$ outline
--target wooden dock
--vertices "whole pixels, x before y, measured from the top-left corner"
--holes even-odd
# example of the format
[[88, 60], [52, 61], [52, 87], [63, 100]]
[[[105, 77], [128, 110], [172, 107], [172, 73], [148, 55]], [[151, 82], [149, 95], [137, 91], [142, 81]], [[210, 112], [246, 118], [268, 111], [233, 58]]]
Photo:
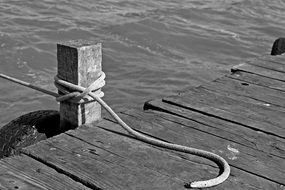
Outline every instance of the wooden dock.
[[[247, 189], [254, 190], [258, 189], [275, 190], [285, 189], [285, 56], [264, 56], [232, 68], [232, 73], [214, 81], [195, 88], [188, 89], [176, 95], [150, 101], [145, 104], [145, 111], [135, 110], [129, 110], [119, 114], [130, 126], [140, 132], [161, 140], [174, 143], [207, 150], [220, 155], [228, 161], [231, 167], [231, 175], [225, 182], [218, 186], [208, 189]], [[71, 130], [64, 133], [23, 149], [20, 155], [0, 160], [0, 189], [106, 189], [171, 189], [175, 190], [185, 189], [184, 184], [191, 181], [211, 178], [218, 175], [219, 170], [214, 163], [196, 156], [180, 153], [152, 146], [134, 139], [109, 117], [105, 117], [102, 121]]]

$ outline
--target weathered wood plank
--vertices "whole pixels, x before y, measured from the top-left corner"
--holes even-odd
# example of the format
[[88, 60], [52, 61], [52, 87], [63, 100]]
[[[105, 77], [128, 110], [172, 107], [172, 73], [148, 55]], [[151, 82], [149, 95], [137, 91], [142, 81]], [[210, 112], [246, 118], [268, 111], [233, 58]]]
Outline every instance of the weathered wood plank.
[[[169, 164], [185, 172], [180, 175], [185, 175], [186, 173], [182, 168], [186, 165], [183, 160], [175, 159], [179, 162], [174, 162], [169, 153], [153, 148], [145, 144], [117, 134], [98, 128], [85, 128], [76, 130], [80, 135], [81, 131], [85, 131], [83, 137], [78, 135], [72, 135], [77, 132], [66, 134], [62, 134], [30, 147], [24, 149], [25, 154], [34, 157], [42, 162], [46, 163], [51, 167], [59, 169], [63, 173], [76, 179], [85, 185], [93, 189], [184, 189], [184, 182], [179, 178], [171, 177], [166, 174], [154, 170], [150, 167], [156, 164], [162, 168]], [[126, 152], [131, 156], [130, 158], [120, 154], [122, 152]], [[190, 166], [184, 169], [189, 171], [193, 170], [198, 171]], [[212, 170], [214, 174], [218, 171], [214, 167]], [[156, 157], [155, 161], [149, 161], [152, 157]], [[108, 125], [115, 125], [114, 123], [108, 122]], [[86, 141], [87, 136], [91, 141]], [[203, 168], [205, 170], [211, 166]], [[139, 162], [137, 164], [134, 159]], [[114, 152], [115, 149], [119, 152]]]
[[[262, 106], [270, 107], [273, 109], [280, 109], [280, 111], [284, 111], [285, 113], [285, 109], [279, 107], [285, 107], [285, 92], [256, 85], [243, 82], [230, 78], [226, 77], [222, 77], [222, 78], [217, 79], [214, 81], [209, 83], [203, 84], [203, 87], [207, 89], [212, 91], [219, 92], [220, 94], [231, 96], [235, 99], [241, 99], [241, 100]], [[234, 95], [238, 95], [239, 96], [234, 96]]]
[[[201, 113], [190, 110], [186, 108], [182, 108], [174, 105], [165, 103], [158, 99], [151, 101], [146, 103], [145, 108], [152, 110], [157, 110], [160, 112], [168, 113], [171, 115], [165, 114], [160, 114], [159, 117], [163, 117], [174, 122], [183, 124], [212, 135], [215, 136], [226, 139], [230, 141], [256, 150], [265, 152], [267, 154], [274, 155], [285, 159], [285, 139], [277, 137], [272, 135], [257, 131], [251, 129], [231, 122], [220, 119], [216, 117], [210, 117]], [[178, 118], [174, 117], [177, 116]]]
[[[104, 145], [105, 143], [109, 146], [104, 146], [108, 151], [120, 156], [124, 160], [116, 159], [116, 163], [123, 165], [125, 165], [125, 160], [129, 160], [127, 164], [130, 168], [130, 163], [132, 162], [136, 163], [136, 167], [144, 167], [148, 169], [172, 178], [175, 179], [179, 179], [181, 189], [182, 182], [187, 182], [199, 179], [202, 172], [202, 178], [205, 179], [210, 178], [218, 174], [218, 170], [213, 163], [207, 160], [201, 160], [195, 156], [189, 156], [191, 162], [185, 161], [184, 157], [179, 157], [172, 154], [168, 151], [136, 140], [131, 136], [120, 126], [112, 122], [106, 120], [98, 123], [99, 129], [95, 130], [85, 129], [67, 132], [70, 136], [75, 136], [80, 139], [95, 145], [96, 147]], [[97, 144], [97, 142], [101, 142], [101, 145]], [[204, 163], [203, 165], [200, 163]]]
[[53, 190], [61, 190], [65, 189], [80, 190], [85, 190], [90, 189], [71, 179], [67, 176], [63, 175], [43, 164], [31, 158], [24, 155], [7, 158], [0, 160], [0, 189], [14, 189], [37, 190], [41, 189], [48, 190], [46, 189]]
[[[285, 64], [280, 63], [276, 61], [277, 60], [273, 58], [269, 58], [269, 56], [262, 56], [264, 57], [260, 57], [256, 59], [248, 61], [247, 64], [253, 65], [259, 67], [265, 68], [270, 70], [277, 71], [283, 73], [285, 73]], [[285, 59], [282, 60], [285, 61]]]
[[276, 71], [270, 70], [269, 69], [256, 66], [245, 63], [243, 63], [233, 67], [232, 70], [233, 72], [238, 71], [243, 71], [256, 74], [259, 75], [274, 79], [281, 81], [285, 81], [285, 77], [284, 73]]
[[285, 119], [285, 113], [280, 111], [273, 110], [270, 108], [249, 103], [230, 98], [217, 93], [212, 92], [208, 91], [202, 87], [197, 87], [180, 96], [172, 96], [164, 98], [163, 99], [165, 102], [200, 112], [215, 117], [217, 117], [244, 125], [251, 128], [273, 134], [280, 137], [285, 138], [285, 125], [284, 127]]
[[[222, 156], [228, 160], [232, 167], [232, 176], [228, 179], [227, 183], [231, 183], [226, 187], [230, 189], [234, 188], [234, 181], [242, 181], [246, 187], [242, 187], [240, 183], [237, 188], [243, 188], [248, 189], [248, 187], [262, 188], [273, 185], [271, 188], [277, 189], [283, 186], [283, 181], [284, 175], [282, 169], [278, 169], [280, 161], [283, 163], [285, 161], [279, 158], [274, 158], [269, 161], [265, 158], [266, 154], [250, 149], [214, 136], [186, 126], [158, 117], [152, 113], [146, 117], [146, 113], [140, 113], [132, 110], [125, 114], [121, 115], [124, 120], [137, 130], [144, 133], [166, 141], [202, 149], [214, 152]], [[119, 128], [106, 126], [106, 129], [114, 130], [119, 132]], [[184, 154], [185, 159], [193, 159]], [[268, 175], [274, 179], [272, 180], [267, 180]], [[264, 178], [256, 176], [262, 174]], [[216, 187], [219, 189], [224, 186], [223, 185]], [[257, 175], [251, 175], [257, 171]], [[279, 181], [275, 184], [274, 180], [278, 180]]]
[[269, 61], [285, 65], [285, 55], [283, 54], [284, 55], [273, 56], [269, 55], [261, 56], [260, 59], [265, 61]]
[[[212, 163], [206, 160], [200, 160], [195, 156], [172, 153], [168, 151], [158, 149], [133, 139], [126, 134], [118, 125], [107, 121], [103, 121], [98, 124], [102, 129], [93, 127], [87, 128], [83, 128], [73, 131], [69, 131], [64, 138], [60, 134], [60, 138], [51, 138], [49, 143], [40, 143], [25, 150], [27, 154], [38, 157], [38, 159], [42, 160], [61, 169], [70, 175], [75, 175], [87, 183], [92, 184], [96, 184], [96, 187], [106, 189], [133, 189], [137, 188], [144, 189], [184, 189], [183, 182], [194, 179], [206, 179], [217, 174], [217, 170]], [[282, 189], [283, 186], [237, 169], [233, 169], [231, 177], [224, 183], [212, 189]], [[140, 127], [141, 120], [133, 124]], [[104, 168], [105, 163], [109, 168]], [[50, 152], [44, 151], [48, 148]]]
[[232, 74], [227, 76], [227, 77], [232, 78], [236, 80], [242, 81], [247, 83], [254, 84], [261, 86], [270, 88], [282, 91], [285, 91], [285, 82], [280, 81], [278, 80], [272, 79], [254, 74], [241, 71], [237, 71]]
[[[234, 143], [225, 139], [217, 137], [190, 127], [182, 127], [182, 125], [169, 121], [167, 121], [162, 118], [157, 117], [153, 117], [153, 113], [148, 117], [146, 117], [146, 113], [142, 114], [133, 110], [127, 113], [127, 117], [123, 116], [124, 119], [128, 121], [134, 125], [137, 130], [146, 128], [146, 130], [142, 130], [142, 132], [147, 133], [158, 138], [173, 142], [180, 144], [182, 143], [187, 145], [196, 147], [204, 149], [204, 150], [213, 151], [219, 154], [228, 160], [229, 164], [230, 164], [234, 167], [265, 177], [284, 185], [285, 183], [283, 179], [285, 178], [285, 173], [283, 172], [285, 169], [285, 159], [277, 158], [279, 157], [269, 156], [263, 152], [257, 151], [253, 149]], [[152, 125], [153, 127], [150, 131], [148, 125]], [[140, 123], [138, 125], [136, 120]], [[154, 126], [155, 123], [158, 126]], [[141, 126], [138, 128], [135, 126]]]
[[[158, 159], [158, 162], [153, 161], [157, 159], [157, 154], [153, 154], [149, 154], [149, 157], [145, 159], [136, 159], [136, 161], [156, 170], [160, 173], [164, 173], [167, 172], [170, 176], [174, 177], [185, 178], [186, 182], [193, 175], [197, 175], [197, 179], [207, 178], [210, 173], [217, 172], [212, 170], [212, 168], [207, 165], [213, 165], [213, 163], [207, 163], [207, 160], [201, 159], [199, 162], [199, 158], [191, 155], [180, 154], [174, 153], [180, 157], [186, 162], [184, 166], [176, 167], [180, 165], [178, 161], [175, 165], [170, 157], [169, 160]], [[271, 186], [272, 187], [280, 187], [280, 185], [277, 185], [273, 182], [262, 179], [256, 179], [256, 176], [249, 174], [249, 175], [245, 172], [237, 170], [226, 182], [216, 187], [210, 188], [213, 189], [250, 189], [257, 186], [256, 182], [263, 184], [259, 187]], [[165, 128], [161, 127], [161, 125], [156, 123], [149, 123], [145, 126], [145, 122], [137, 118], [133, 119], [134, 118], [128, 116], [127, 115], [128, 119], [124, 118], [137, 130], [152, 135], [157, 135], [157, 133], [167, 135], [170, 133], [165, 133]], [[111, 125], [104, 123], [99, 123], [98, 125], [103, 128], [119, 133], [123, 134], [128, 135], [121, 127], [115, 125]], [[129, 158], [133, 158], [132, 153], [125, 149], [120, 150], [115, 147], [111, 147], [116, 154], [125, 155]], [[168, 139], [163, 137], [163, 139], [171, 142], [175, 139], [177, 139], [177, 135], [173, 135], [175, 131], [168, 136]], [[201, 167], [200, 171], [196, 171], [196, 165], [193, 165], [193, 161], [195, 164], [197, 161], [202, 164], [208, 164]], [[86, 141], [92, 141], [92, 136], [94, 135], [89, 135], [90, 139], [86, 139], [87, 134], [81, 134]], [[252, 179], [255, 183], [247, 183], [247, 179]], [[186, 144], [185, 142], [190, 143], [189, 141], [184, 141], [182, 138], [181, 142], [183, 141], [181, 144]], [[243, 181], [243, 184], [235, 184], [239, 181]], [[154, 120], [156, 120], [156, 118], [149, 116]], [[172, 157], [174, 158], [177, 156], [173, 155]], [[161, 163], [166, 163], [162, 166]], [[245, 180], [242, 179], [246, 176]], [[159, 138], [163, 136], [159, 135]], [[241, 180], [240, 176], [243, 176]], [[90, 132], [89, 130], [85, 133]]]

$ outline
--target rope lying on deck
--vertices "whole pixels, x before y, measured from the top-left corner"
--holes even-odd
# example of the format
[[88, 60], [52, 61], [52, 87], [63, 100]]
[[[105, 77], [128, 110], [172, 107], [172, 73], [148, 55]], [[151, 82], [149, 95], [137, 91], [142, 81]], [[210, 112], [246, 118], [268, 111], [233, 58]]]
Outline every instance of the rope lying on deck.
[[11, 81], [34, 89], [56, 97], [57, 101], [68, 101], [80, 103], [82, 102], [82, 98], [89, 96], [95, 100], [110, 113], [113, 118], [129, 133], [137, 139], [150, 144], [160, 147], [181, 152], [187, 153], [199, 156], [209, 159], [215, 162], [221, 169], [220, 175], [215, 178], [209, 180], [201, 181], [197, 181], [191, 182], [186, 184], [185, 187], [198, 188], [203, 188], [215, 186], [225, 181], [229, 177], [230, 173], [230, 167], [226, 160], [220, 156], [211, 152], [184, 146], [175, 144], [169, 143], [155, 139], [145, 135], [134, 130], [125, 123], [101, 98], [105, 95], [100, 90], [105, 84], [105, 75], [102, 71], [100, 77], [88, 87], [86, 88], [64, 81], [57, 77], [55, 77], [55, 85], [63, 95], [59, 95], [53, 92], [51, 92], [33, 85], [8, 76], [0, 73], [0, 77], [4, 78]]

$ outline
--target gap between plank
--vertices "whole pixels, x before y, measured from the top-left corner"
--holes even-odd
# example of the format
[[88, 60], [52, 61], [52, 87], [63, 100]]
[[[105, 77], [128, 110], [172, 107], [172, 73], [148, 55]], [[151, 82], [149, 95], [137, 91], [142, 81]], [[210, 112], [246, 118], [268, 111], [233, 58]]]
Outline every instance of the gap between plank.
[[[202, 111], [192, 108], [181, 105], [173, 102], [162, 99], [162, 102], [168, 104], [172, 105], [186, 109], [211, 117], [219, 119], [236, 124], [237, 124], [243, 127], [249, 128], [255, 131], [262, 132], [266, 134], [271, 134], [269, 135], [275, 136], [280, 138], [285, 139], [285, 137], [279, 135], [266, 131], [255, 128], [238, 122], [218, 116]], [[166, 111], [158, 107], [154, 106], [147, 102], [144, 109], [153, 109], [153, 110], [165, 112]]]
[[53, 164], [46, 161], [45, 160], [35, 156], [27, 152], [22, 150], [21, 153], [41, 163], [55, 170], [59, 173], [64, 175], [79, 183], [80, 183], [85, 186], [91, 189], [96, 190], [104, 190], [100, 188], [89, 182], [78, 177], [77, 176], [70, 173], [60, 168]]

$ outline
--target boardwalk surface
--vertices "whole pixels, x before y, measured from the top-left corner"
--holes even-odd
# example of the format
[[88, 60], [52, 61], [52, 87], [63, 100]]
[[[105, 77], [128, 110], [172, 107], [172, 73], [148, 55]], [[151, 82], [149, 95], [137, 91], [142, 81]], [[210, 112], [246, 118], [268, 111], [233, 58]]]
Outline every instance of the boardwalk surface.
[[[176, 95], [150, 101], [145, 104], [145, 111], [129, 110], [120, 114], [123, 120], [136, 130], [153, 137], [165, 141], [210, 151], [220, 155], [228, 161], [231, 167], [231, 174], [228, 180], [220, 185], [209, 189], [248, 189], [252, 190], [263, 189], [285, 189], [285, 56], [271, 57], [265, 56], [237, 66], [232, 69], [232, 73], [214, 81], [195, 88], [191, 88]], [[99, 123], [80, 127], [79, 129], [67, 132], [24, 149], [21, 155], [1, 160], [0, 173], [0, 189], [124, 189], [185, 189], [184, 183], [195, 180], [212, 178], [218, 175], [219, 170], [213, 162], [196, 156], [171, 151], [143, 143], [135, 139], [125, 131], [110, 118], [105, 118]]]

